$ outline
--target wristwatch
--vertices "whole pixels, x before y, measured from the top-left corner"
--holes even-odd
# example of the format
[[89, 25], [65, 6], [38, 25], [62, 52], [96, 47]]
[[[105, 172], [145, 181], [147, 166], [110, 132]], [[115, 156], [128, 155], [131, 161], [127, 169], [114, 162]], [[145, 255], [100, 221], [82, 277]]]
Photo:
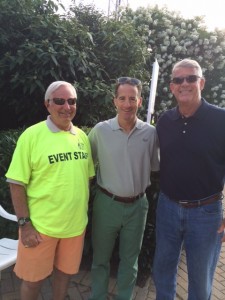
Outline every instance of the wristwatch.
[[23, 226], [28, 223], [32, 221], [31, 220], [29, 217], [22, 217], [18, 219], [18, 224], [20, 227]]

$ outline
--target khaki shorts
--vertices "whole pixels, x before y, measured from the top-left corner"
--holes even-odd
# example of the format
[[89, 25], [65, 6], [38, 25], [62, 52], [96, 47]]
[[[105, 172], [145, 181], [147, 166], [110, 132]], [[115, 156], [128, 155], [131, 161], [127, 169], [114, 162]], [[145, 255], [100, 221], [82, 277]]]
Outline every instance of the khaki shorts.
[[34, 282], [42, 280], [49, 276], [53, 272], [54, 267], [63, 272], [67, 274], [76, 274], [79, 270], [81, 260], [83, 251], [84, 240], [85, 232], [82, 235], [70, 238], [55, 238], [40, 234], [43, 240], [37, 247], [31, 248], [25, 248], [19, 238], [19, 240], [17, 261], [15, 266], [14, 271], [18, 277], [26, 281]]

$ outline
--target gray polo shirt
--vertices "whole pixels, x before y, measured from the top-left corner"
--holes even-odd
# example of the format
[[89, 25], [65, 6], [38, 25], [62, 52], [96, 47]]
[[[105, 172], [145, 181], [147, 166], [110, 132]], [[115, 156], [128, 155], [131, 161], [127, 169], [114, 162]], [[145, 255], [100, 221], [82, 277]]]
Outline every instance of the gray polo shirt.
[[113, 194], [123, 197], [128, 197], [135, 196], [145, 191], [150, 184], [150, 175], [151, 171], [159, 171], [159, 152], [157, 135], [155, 127], [138, 119], [134, 128], [129, 134], [125, 133], [120, 127], [118, 123], [118, 117], [116, 116], [115, 118], [99, 123], [90, 131], [89, 135], [94, 163], [98, 162], [97, 181], [99, 185]]

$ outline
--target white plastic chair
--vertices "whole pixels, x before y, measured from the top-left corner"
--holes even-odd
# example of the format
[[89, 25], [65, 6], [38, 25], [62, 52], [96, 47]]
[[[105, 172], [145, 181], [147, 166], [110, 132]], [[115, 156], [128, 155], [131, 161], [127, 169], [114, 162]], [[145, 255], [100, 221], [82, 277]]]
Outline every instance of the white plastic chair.
[[[1, 279], [1, 271], [5, 269], [14, 264], [15, 264], [17, 256], [17, 254], [18, 240], [11, 239], [7, 238], [3, 238], [1, 239], [0, 240], [0, 281]], [[0, 204], [0, 216], [6, 219], [11, 220], [17, 222], [17, 218], [16, 216], [5, 211], [3, 207]]]

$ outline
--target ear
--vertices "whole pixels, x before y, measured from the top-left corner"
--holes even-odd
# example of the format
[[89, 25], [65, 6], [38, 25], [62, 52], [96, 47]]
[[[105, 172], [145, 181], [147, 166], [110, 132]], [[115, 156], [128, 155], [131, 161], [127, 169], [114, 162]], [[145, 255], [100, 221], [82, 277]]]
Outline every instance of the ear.
[[171, 82], [169, 85], [171, 93], [173, 94], [174, 86], [175, 85]]
[[142, 102], [143, 100], [141, 96], [139, 99], [138, 97], [138, 107], [141, 107], [142, 106]]
[[116, 100], [118, 99], [114, 98], [113, 101], [114, 104], [117, 109], [117, 102], [116, 104], [117, 101]]
[[204, 77], [200, 79], [200, 89], [203, 90], [205, 85], [205, 78]]
[[47, 109], [48, 111], [49, 105], [49, 101], [44, 101], [44, 105]]

